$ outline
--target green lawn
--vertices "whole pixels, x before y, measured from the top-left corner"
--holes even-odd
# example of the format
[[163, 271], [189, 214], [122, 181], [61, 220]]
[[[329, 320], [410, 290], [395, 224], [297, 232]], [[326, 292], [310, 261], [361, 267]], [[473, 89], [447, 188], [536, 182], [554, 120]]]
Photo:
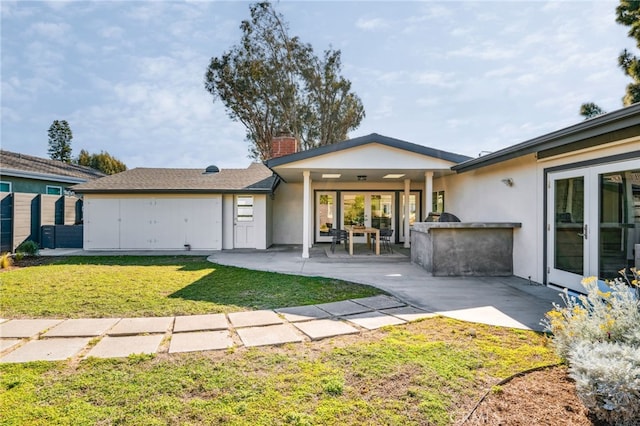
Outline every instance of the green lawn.
[[259, 348], [171, 355], [137, 356], [124, 359], [89, 359], [79, 362], [0, 364], [0, 425], [81, 425], [112, 424], [142, 425], [356, 425], [445, 425], [459, 422], [484, 392], [501, 379], [520, 371], [558, 361], [545, 336], [532, 332], [472, 324], [444, 318], [431, 318], [423, 321], [366, 333], [309, 343]]
[[202, 257], [180, 256], [174, 257], [168, 256], [158, 257], [107, 256], [103, 257], [72, 257], [56, 260], [50, 264], [13, 270], [0, 274], [0, 318], [37, 317], [60, 317], [67, 318], [90, 317], [158, 316], [229, 312], [253, 309], [264, 309], [322, 303], [381, 294], [380, 290], [367, 286], [327, 278], [298, 276], [263, 272], [212, 264]]

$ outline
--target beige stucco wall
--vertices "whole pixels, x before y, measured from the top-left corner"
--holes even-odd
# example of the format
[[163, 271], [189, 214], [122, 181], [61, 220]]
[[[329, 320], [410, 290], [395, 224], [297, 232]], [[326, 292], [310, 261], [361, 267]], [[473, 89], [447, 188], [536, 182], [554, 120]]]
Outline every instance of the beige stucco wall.
[[[532, 280], [539, 283], [544, 282], [544, 258], [545, 254], [544, 239], [545, 226], [544, 220], [545, 169], [632, 152], [640, 149], [640, 137], [635, 139], [619, 142], [595, 149], [584, 150], [543, 160], [539, 160], [532, 154], [498, 164], [434, 180], [434, 191], [445, 190], [445, 210], [456, 215], [464, 222], [482, 221], [497, 222], [522, 222], [522, 228], [514, 231], [514, 275]], [[513, 186], [507, 186], [501, 181], [508, 178], [513, 179]]]

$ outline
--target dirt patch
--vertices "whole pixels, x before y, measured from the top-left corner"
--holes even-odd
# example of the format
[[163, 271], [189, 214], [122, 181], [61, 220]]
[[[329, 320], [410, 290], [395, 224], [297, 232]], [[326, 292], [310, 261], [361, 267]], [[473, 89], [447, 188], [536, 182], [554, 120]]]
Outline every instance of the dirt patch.
[[10, 271], [27, 267], [46, 265], [62, 259], [61, 257], [30, 256], [26, 256], [19, 260], [13, 259], [13, 265], [8, 268], [4, 268], [0, 269], [0, 273]]
[[479, 406], [467, 422], [461, 423], [466, 426], [485, 425], [556, 425], [561, 424], [567, 426], [600, 425], [590, 418], [588, 411], [576, 395], [575, 385], [572, 379], [568, 376], [566, 367], [555, 367], [549, 369], [532, 372], [516, 378], [501, 386], [495, 388]]

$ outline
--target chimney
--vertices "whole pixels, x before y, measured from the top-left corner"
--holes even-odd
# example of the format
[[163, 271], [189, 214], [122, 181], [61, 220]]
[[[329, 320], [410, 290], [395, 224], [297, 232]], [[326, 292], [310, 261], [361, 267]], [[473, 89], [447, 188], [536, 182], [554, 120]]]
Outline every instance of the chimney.
[[297, 139], [293, 136], [289, 135], [282, 135], [280, 136], [273, 137], [271, 147], [271, 158], [275, 158], [291, 154], [298, 152], [298, 143]]

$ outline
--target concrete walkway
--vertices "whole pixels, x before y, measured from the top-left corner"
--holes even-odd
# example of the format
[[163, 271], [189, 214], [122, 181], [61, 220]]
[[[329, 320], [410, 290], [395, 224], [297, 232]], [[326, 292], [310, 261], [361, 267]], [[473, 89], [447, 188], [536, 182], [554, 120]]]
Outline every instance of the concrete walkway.
[[256, 311], [222, 314], [151, 318], [0, 320], [0, 362], [24, 362], [38, 360], [62, 360], [75, 357], [123, 357], [138, 353], [170, 353], [224, 349], [236, 346], [262, 346], [314, 340], [373, 329], [437, 315], [485, 324], [542, 331], [540, 322], [546, 312], [552, 309], [552, 302], [562, 303], [558, 291], [514, 277], [433, 277], [422, 268], [410, 263], [407, 250], [397, 246], [392, 255], [374, 256], [368, 250], [362, 250], [354, 256], [345, 255], [340, 247], [332, 254], [324, 244], [311, 248], [309, 259], [302, 259], [300, 246], [280, 246], [265, 250], [239, 250], [215, 252], [87, 252], [76, 249], [43, 250], [41, 255], [209, 255], [208, 260], [215, 263], [252, 269], [299, 275], [328, 277], [370, 285], [381, 289], [394, 297], [382, 296], [316, 305], [279, 309], [272, 311]]
[[279, 309], [218, 314], [168, 317], [133, 318], [69, 319], [28, 319], [0, 320], [0, 363], [17, 363], [33, 361], [58, 361], [73, 358], [95, 357], [100, 358], [125, 357], [135, 354], [172, 353], [218, 350], [241, 346], [249, 347], [311, 341], [380, 328], [434, 316], [434, 314], [412, 307], [392, 297], [382, 295], [370, 297], [322, 304]]

